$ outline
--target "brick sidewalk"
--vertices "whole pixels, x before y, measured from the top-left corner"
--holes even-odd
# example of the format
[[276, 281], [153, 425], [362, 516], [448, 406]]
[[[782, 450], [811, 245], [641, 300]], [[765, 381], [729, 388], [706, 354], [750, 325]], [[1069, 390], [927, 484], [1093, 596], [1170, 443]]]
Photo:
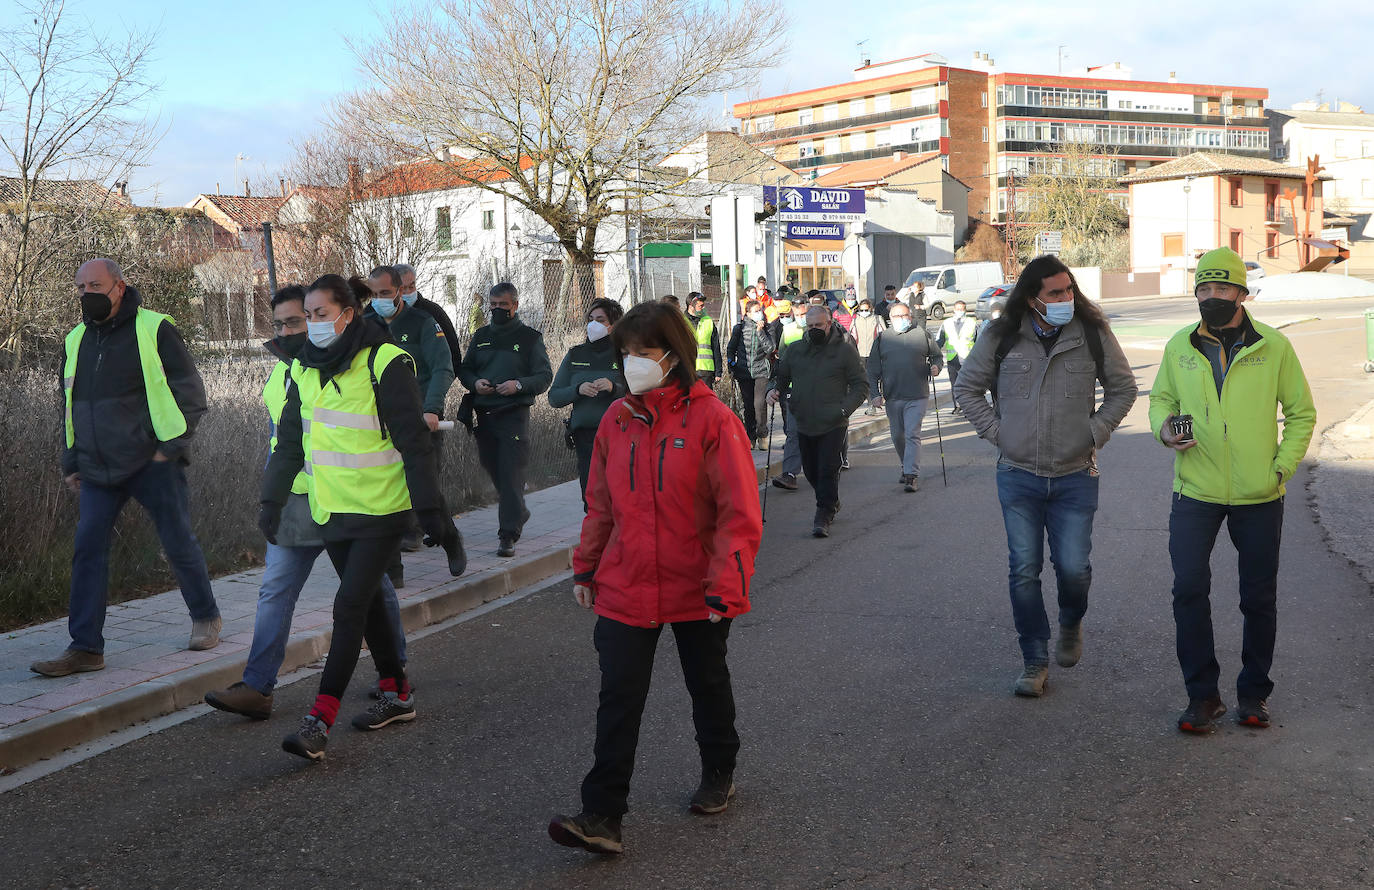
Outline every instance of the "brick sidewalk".
[[[179, 590], [109, 606], [105, 628], [105, 670], [60, 678], [44, 678], [28, 670], [32, 662], [60, 654], [70, 641], [65, 618], [0, 635], [0, 774], [132, 724], [198, 703], [204, 692], [240, 679], [251, 642], [261, 568], [215, 579], [211, 584], [224, 621], [220, 644], [210, 651], [186, 651], [191, 622]], [[579, 535], [583, 514], [577, 482], [573, 481], [526, 495], [531, 515], [512, 560], [495, 556], [498, 523], [496, 505], [465, 513], [456, 520], [467, 544], [468, 570], [459, 579], [450, 576], [440, 547], [405, 554], [405, 587], [398, 591], [404, 625], [411, 631], [445, 619], [566, 569]], [[337, 578], [327, 557], [321, 556], [299, 598], [282, 674], [317, 661], [327, 652]], [[886, 429], [886, 417], [867, 417], [859, 410], [851, 420], [851, 442]], [[772, 455], [774, 471], [781, 462], [782, 435], [776, 430]], [[764, 453], [753, 453], [763, 479]]]

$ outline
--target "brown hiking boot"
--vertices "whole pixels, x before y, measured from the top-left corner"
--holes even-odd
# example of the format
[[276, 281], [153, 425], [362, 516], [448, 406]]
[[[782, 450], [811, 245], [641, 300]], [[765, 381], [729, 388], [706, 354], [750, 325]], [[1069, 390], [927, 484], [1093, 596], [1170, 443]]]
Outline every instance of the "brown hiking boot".
[[266, 720], [271, 716], [273, 701], [272, 694], [264, 695], [243, 682], [235, 682], [226, 689], [207, 692], [204, 697], [206, 703], [220, 710], [245, 716], [255, 720]]
[[50, 677], [61, 677], [80, 672], [90, 672], [103, 670], [105, 666], [103, 655], [68, 648], [60, 657], [51, 660], [34, 662], [30, 667], [33, 672]]

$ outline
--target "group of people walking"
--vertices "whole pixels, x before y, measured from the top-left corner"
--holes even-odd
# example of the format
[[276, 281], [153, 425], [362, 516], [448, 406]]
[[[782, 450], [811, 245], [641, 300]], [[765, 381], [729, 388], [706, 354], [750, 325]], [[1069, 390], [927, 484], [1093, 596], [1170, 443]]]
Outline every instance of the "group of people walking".
[[[460, 355], [453, 333], [422, 304], [409, 267], [379, 267], [365, 280], [329, 275], [272, 295], [274, 369], [262, 393], [271, 421], [271, 452], [261, 483], [259, 526], [269, 543], [252, 647], [242, 681], [206, 695], [221, 710], [267, 719], [297, 596], [320, 552], [327, 553], [339, 577], [331, 644], [315, 702], [283, 749], [310, 759], [322, 758], [365, 639], [379, 674], [372, 707], [351, 722], [370, 731], [416, 716], [392, 569], [409, 541], [444, 547], [453, 575], [465, 569], [463, 544], [439, 490], [439, 458], [445, 394], [455, 378], [465, 387], [481, 461], [499, 491], [498, 554], [509, 557], [529, 516], [523, 497], [530, 406], [544, 390], [552, 407], [571, 407], [566, 440], [575, 451], [586, 516], [573, 561], [575, 602], [597, 614], [593, 635], [601, 676], [593, 765], [582, 783], [580, 813], [556, 816], [547, 827], [553, 841], [601, 853], [617, 853], [656, 647], [664, 625], [671, 625], [691, 702], [702, 772], [689, 807], [707, 816], [728, 808], [740, 744], [726, 651], [732, 620], [748, 612], [762, 521], [753, 456], [772, 429], [765, 412], [781, 404], [787, 441], [775, 486], [795, 491], [799, 471], [815, 490], [814, 536], [827, 537], [837, 513], [849, 417], [865, 403], [887, 414], [905, 492], [918, 490], [920, 434], [933, 379], [949, 368], [954, 401], [978, 435], [998, 448], [996, 484], [1007, 540], [1010, 607], [1023, 661], [1013, 693], [1037, 698], [1047, 691], [1052, 630], [1041, 581], [1047, 538], [1059, 603], [1053, 660], [1068, 669], [1082, 658], [1092, 573], [1090, 556], [1100, 480], [1097, 455], [1136, 401], [1139, 385], [1105, 317], [1058, 258], [1046, 255], [1027, 264], [997, 320], [980, 325], [958, 312], [936, 332], [891, 289], [878, 308], [863, 300], [834, 313], [817, 291], [798, 301], [750, 296], [724, 350], [701, 293], [689, 294], [684, 306], [595, 300], [585, 312], [586, 336], [552, 373], [540, 333], [520, 322], [516, 287], [497, 283], [487, 298], [490, 318]], [[1211, 628], [1209, 558], [1223, 520], [1239, 553], [1244, 637], [1236, 716], [1244, 726], [1268, 727], [1284, 488], [1305, 452], [1316, 422], [1311, 393], [1290, 342], [1244, 309], [1248, 290], [1241, 258], [1221, 247], [1198, 260], [1195, 291], [1201, 318], [1170, 339], [1149, 397], [1151, 432], [1176, 455], [1169, 537], [1178, 656], [1189, 701], [1177, 728], [1209, 733], [1225, 713]], [[184, 472], [188, 442], [207, 406], [199, 376], [171, 319], [146, 309], [115, 263], [101, 259], [83, 265], [76, 278], [84, 320], [66, 340], [62, 368], [65, 420], [64, 477], [82, 501], [72, 576], [71, 647], [32, 669], [49, 677], [101, 669], [109, 531], [126, 499], [137, 498], [153, 517], [191, 613], [193, 650], [216, 646], [221, 623], [191, 524]], [[727, 368], [741, 391], [743, 419], [717, 398], [711, 386]]]

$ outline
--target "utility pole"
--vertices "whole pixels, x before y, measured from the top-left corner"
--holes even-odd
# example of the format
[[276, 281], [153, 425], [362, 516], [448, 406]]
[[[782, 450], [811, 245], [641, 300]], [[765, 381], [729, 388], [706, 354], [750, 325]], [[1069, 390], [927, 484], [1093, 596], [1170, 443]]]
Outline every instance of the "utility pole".
[[1018, 253], [1017, 245], [1016, 216], [1017, 193], [1014, 169], [1008, 169], [1008, 190], [1007, 213], [1005, 221], [1006, 235], [1005, 241], [1006, 247], [1006, 255], [1004, 263], [1007, 280], [1012, 280], [1017, 277]]

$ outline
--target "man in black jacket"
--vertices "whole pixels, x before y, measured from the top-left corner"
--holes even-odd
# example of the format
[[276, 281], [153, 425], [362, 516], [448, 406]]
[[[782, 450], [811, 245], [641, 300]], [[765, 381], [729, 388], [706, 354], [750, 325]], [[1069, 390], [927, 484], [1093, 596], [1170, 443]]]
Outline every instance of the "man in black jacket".
[[890, 307], [889, 318], [892, 328], [877, 335], [867, 365], [871, 393], [878, 394], [873, 404], [886, 408], [890, 433], [902, 469], [900, 482], [906, 492], [914, 492], [918, 489], [919, 457], [922, 424], [930, 391], [931, 374], [938, 375], [943, 367], [942, 352], [925, 327], [913, 326], [911, 310], [900, 301]]
[[788, 398], [792, 419], [796, 425], [803, 472], [815, 490], [817, 509], [812, 529], [814, 537], [828, 537], [832, 521], [840, 506], [838, 495], [843, 446], [847, 438], [849, 417], [868, 397], [868, 383], [856, 348], [839, 325], [833, 322], [829, 310], [822, 306], [811, 306], [807, 312], [804, 338], [784, 350], [776, 369], [777, 387], [768, 393], [769, 401], [775, 403], [782, 397]]
[[407, 306], [420, 309], [432, 316], [442, 331], [451, 355], [451, 364], [456, 373], [462, 359], [462, 351], [454, 325], [448, 314], [441, 305], [422, 296], [417, 289], [415, 268], [408, 264], [395, 264], [391, 267], [401, 276], [400, 296]]
[[71, 577], [69, 628], [73, 642], [60, 657], [31, 664], [32, 671], [54, 677], [102, 669], [110, 534], [124, 505], [130, 497], [142, 504], [152, 519], [193, 620], [189, 649], [204, 650], [218, 645], [221, 622], [201, 549], [192, 531], [185, 471], [190, 440], [206, 408], [205, 386], [171, 318], [143, 308], [138, 290], [127, 284], [118, 265], [109, 259], [94, 259], [80, 266], [75, 279], [84, 321], [67, 336], [61, 364], [66, 420], [62, 467], [67, 487], [81, 499]]
[[493, 286], [488, 297], [491, 322], [475, 332], [457, 375], [462, 385], [474, 394], [479, 460], [499, 492], [498, 556], [514, 556], [514, 548], [530, 515], [524, 504], [525, 471], [528, 460], [528, 420], [534, 398], [549, 388], [553, 375], [541, 333], [523, 324], [518, 317], [518, 291], [512, 283], [502, 282]]

